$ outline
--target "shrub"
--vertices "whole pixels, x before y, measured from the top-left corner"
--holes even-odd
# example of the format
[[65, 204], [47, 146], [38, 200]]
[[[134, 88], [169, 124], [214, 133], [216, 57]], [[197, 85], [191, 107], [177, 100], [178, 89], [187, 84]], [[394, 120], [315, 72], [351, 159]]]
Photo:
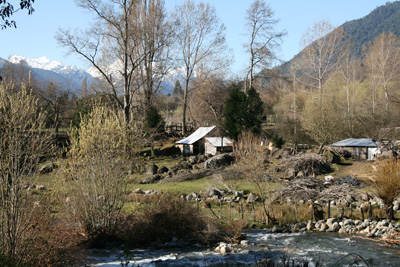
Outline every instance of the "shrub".
[[174, 237], [187, 240], [200, 240], [202, 236], [207, 229], [207, 225], [204, 218], [198, 210], [188, 203], [178, 199], [173, 199], [169, 197], [161, 197], [158, 202], [151, 205], [147, 204], [145, 208], [132, 214], [121, 217], [118, 227], [118, 236], [125, 241], [128, 246], [134, 247], [140, 245], [150, 245], [162, 242], [168, 242]]
[[123, 121], [117, 113], [105, 107], [94, 106], [89, 116], [85, 116], [82, 121], [79, 129], [75, 129], [79, 134], [72, 133], [70, 149], [67, 155], [67, 159], [62, 163], [66, 195], [65, 198], [68, 198], [67, 207], [71, 217], [76, 218], [80, 224], [84, 226], [86, 233], [92, 237], [98, 235], [109, 234], [113, 232], [115, 224], [125, 200], [127, 181], [127, 175], [126, 150], [127, 144], [126, 127]]
[[371, 184], [377, 196], [382, 199], [383, 203], [385, 207], [385, 212], [388, 219], [394, 219], [393, 202], [400, 194], [400, 160], [396, 159], [390, 159], [379, 162], [374, 177], [374, 182]]
[[164, 126], [164, 122], [163, 118], [159, 112], [156, 108], [151, 106], [146, 111], [146, 125], [148, 128], [162, 130]]
[[14, 262], [19, 263], [22, 259], [26, 250], [34, 236], [30, 236], [29, 231], [33, 216], [36, 206], [33, 204], [36, 200], [32, 191], [26, 189], [26, 185], [34, 184], [36, 167], [43, 158], [51, 152], [50, 148], [51, 138], [47, 131], [43, 131], [44, 125], [45, 114], [40, 111], [37, 98], [23, 84], [21, 90], [16, 90], [13, 84], [7, 84], [4, 82], [0, 84], [0, 193], [0, 255], [4, 256], [0, 261]]

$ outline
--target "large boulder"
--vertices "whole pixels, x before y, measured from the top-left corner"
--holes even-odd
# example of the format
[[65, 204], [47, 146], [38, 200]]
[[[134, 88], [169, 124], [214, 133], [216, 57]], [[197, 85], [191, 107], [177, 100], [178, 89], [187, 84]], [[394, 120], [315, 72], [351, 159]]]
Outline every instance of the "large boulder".
[[230, 153], [226, 153], [228, 154], [223, 154], [217, 155], [207, 160], [204, 164], [204, 168], [209, 169], [223, 167], [230, 165], [234, 160], [234, 158], [232, 154]]
[[161, 176], [157, 174], [154, 175], [150, 176], [149, 176], [144, 179], [139, 183], [144, 184], [148, 184], [157, 183], [159, 180], [160, 182]]
[[146, 174], [151, 175], [153, 175], [157, 174], [158, 166], [155, 164], [150, 164], [146, 166]]

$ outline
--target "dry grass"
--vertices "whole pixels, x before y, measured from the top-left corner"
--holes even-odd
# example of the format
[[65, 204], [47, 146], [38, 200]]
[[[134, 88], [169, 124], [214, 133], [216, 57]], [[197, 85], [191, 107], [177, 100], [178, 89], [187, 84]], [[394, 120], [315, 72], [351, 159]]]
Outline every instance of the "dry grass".
[[388, 219], [394, 219], [393, 202], [400, 194], [400, 160], [394, 159], [389, 159], [377, 163], [376, 171], [374, 176], [371, 185], [377, 197], [381, 198], [385, 206], [386, 216], [387, 214]]

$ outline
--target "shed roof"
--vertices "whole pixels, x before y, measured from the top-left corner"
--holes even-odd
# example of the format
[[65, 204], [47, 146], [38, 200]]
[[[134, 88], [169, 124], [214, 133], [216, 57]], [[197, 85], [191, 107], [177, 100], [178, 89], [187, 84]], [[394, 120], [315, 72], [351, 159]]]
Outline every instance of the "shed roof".
[[207, 134], [213, 130], [216, 126], [212, 126], [210, 127], [199, 127], [197, 130], [187, 137], [183, 139], [176, 142], [178, 144], [192, 144], [196, 142], [207, 135]]
[[364, 138], [358, 139], [349, 138], [332, 144], [329, 146], [340, 147], [377, 147], [377, 144], [371, 139]]
[[214, 146], [217, 147], [221, 147], [221, 139], [223, 140], [223, 144], [222, 146], [224, 147], [228, 146], [232, 146], [233, 144], [231, 140], [229, 138], [225, 137], [206, 137], [208, 138], [204, 138]]

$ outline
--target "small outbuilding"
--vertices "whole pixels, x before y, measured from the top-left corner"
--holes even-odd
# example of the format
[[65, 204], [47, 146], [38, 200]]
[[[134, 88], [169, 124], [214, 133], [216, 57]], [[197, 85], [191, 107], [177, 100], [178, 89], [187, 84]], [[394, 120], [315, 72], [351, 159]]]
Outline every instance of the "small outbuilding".
[[182, 154], [203, 154], [205, 151], [205, 137], [216, 133], [214, 133], [216, 130], [216, 126], [211, 126], [209, 127], [199, 127], [197, 130], [187, 137], [183, 139], [176, 142], [176, 145], [180, 150]]
[[364, 138], [358, 139], [350, 138], [328, 145], [331, 147], [339, 148], [344, 150], [348, 152], [352, 155], [353, 158], [360, 160], [373, 160], [375, 159], [375, 155], [378, 151], [378, 145], [371, 139]]
[[226, 137], [206, 137], [205, 140], [205, 154], [214, 155], [216, 155], [218, 152], [221, 153], [233, 152], [233, 144], [232, 140]]

